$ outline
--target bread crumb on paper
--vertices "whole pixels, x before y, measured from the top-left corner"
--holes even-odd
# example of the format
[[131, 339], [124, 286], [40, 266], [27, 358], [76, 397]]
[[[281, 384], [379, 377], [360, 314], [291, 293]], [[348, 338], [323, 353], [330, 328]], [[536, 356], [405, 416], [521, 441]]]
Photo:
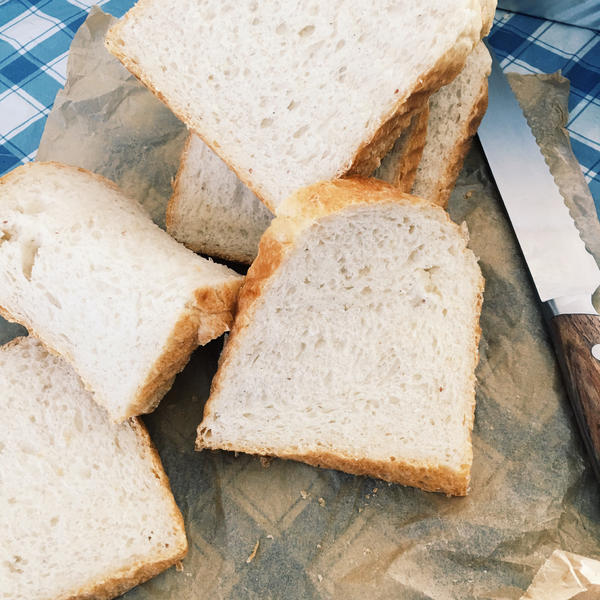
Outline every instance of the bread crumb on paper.
[[470, 191], [467, 191], [464, 197], [467, 199], [471, 198], [473, 194], [473, 191], [469, 190]]
[[269, 468], [271, 465], [273, 461], [273, 457], [263, 456], [261, 456], [260, 459], [261, 466], [264, 468]]
[[326, 502], [323, 497], [319, 497], [318, 502], [321, 507], [325, 507], [326, 506]]
[[323, 580], [323, 576], [320, 574], [318, 574], [317, 577], [319, 582], [322, 582]]
[[246, 560], [247, 565], [248, 564], [252, 562], [256, 556], [259, 547], [260, 541], [261, 540], [257, 540], [251, 553]]
[[182, 572], [184, 571], [184, 567], [182, 561], [177, 561], [174, 565], [177, 572]]
[[301, 490], [300, 493], [300, 497], [301, 495], [302, 499], [307, 499], [309, 495], [305, 490]]

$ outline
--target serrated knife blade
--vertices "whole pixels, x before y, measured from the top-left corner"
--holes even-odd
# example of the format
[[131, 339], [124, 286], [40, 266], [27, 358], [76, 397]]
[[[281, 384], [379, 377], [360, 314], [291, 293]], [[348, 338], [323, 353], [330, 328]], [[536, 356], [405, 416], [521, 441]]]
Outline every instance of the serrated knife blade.
[[492, 70], [489, 80], [489, 105], [479, 129], [478, 134], [495, 181], [538, 293], [546, 308], [545, 313], [570, 399], [596, 474], [600, 478], [600, 319], [591, 302], [591, 296], [600, 284], [600, 269], [586, 248], [515, 96], [492, 50], [488, 45], [492, 58]]

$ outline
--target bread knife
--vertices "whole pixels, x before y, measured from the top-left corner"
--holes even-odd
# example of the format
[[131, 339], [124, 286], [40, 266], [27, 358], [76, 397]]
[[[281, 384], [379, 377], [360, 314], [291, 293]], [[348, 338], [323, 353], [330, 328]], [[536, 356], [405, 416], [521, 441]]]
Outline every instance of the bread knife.
[[586, 248], [515, 96], [492, 50], [488, 45], [493, 61], [489, 84], [489, 105], [478, 132], [491, 171], [544, 309], [552, 340], [575, 416], [596, 475], [600, 480], [600, 316], [592, 306], [592, 295], [600, 283], [600, 269]]

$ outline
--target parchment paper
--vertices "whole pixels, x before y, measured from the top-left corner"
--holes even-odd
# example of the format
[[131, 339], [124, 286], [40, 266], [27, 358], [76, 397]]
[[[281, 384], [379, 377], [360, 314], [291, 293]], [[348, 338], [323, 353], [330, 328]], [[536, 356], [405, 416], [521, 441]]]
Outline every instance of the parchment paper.
[[[128, 600], [220, 598], [353, 599], [519, 599], [540, 567], [556, 548], [600, 559], [600, 524], [599, 487], [588, 468], [539, 310], [539, 305], [480, 149], [475, 142], [450, 201], [450, 213], [457, 222], [466, 221], [487, 282], [483, 308], [471, 492], [467, 498], [453, 498], [282, 460], [267, 462], [245, 455], [194, 451], [195, 428], [200, 421], [221, 346], [220, 340], [198, 350], [158, 409], [145, 420], [161, 456], [186, 524], [191, 549], [181, 572], [173, 568], [126, 594]], [[91, 168], [114, 179], [143, 200], [148, 196], [154, 217], [160, 222], [160, 205], [169, 195], [168, 183], [175, 171], [183, 133], [157, 102], [104, 51], [100, 41], [111, 19], [95, 10], [75, 37], [70, 60], [68, 83], [50, 116], [38, 158], [62, 160]], [[600, 233], [592, 202], [563, 128], [566, 120], [568, 83], [559, 77], [515, 76], [512, 81], [585, 237], [596, 257], [600, 259]], [[10, 334], [0, 324], [0, 340]]]
[[525, 594], [522, 596], [521, 600], [545, 600], [552, 598], [559, 600], [597, 600], [600, 596], [600, 561], [556, 549], [543, 565]]
[[150, 93], [104, 49], [103, 40], [108, 26], [117, 20], [94, 6], [87, 19], [77, 32], [69, 52], [67, 83], [57, 96], [44, 130], [36, 160], [52, 160], [82, 167], [101, 174], [117, 183], [122, 190], [142, 203], [157, 224], [164, 228], [166, 203], [171, 191], [171, 180], [176, 174], [183, 145], [187, 136], [187, 129], [160, 100]]

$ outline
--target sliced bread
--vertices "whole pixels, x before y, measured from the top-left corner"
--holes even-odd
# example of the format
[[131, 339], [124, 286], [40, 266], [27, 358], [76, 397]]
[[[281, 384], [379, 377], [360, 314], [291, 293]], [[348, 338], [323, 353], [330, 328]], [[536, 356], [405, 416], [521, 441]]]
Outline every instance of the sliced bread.
[[6, 424], [0, 428], [0, 549], [0, 597], [13, 600], [111, 599], [169, 567], [187, 554], [187, 544], [182, 518], [173, 498], [159, 458], [142, 423], [135, 418], [118, 426], [110, 422], [107, 413], [95, 404], [76, 374], [64, 360], [48, 352], [35, 338], [19, 338], [0, 348], [0, 409]]
[[[256, 256], [260, 239], [273, 217], [273, 213], [246, 187], [228, 167], [202, 140], [197, 134], [190, 133], [181, 157], [181, 161], [167, 210], [166, 229], [174, 238], [194, 251], [228, 260], [250, 264]], [[429, 109], [425, 107], [413, 117], [409, 126], [394, 145], [395, 161], [388, 161], [384, 171], [384, 162], [375, 173], [377, 178], [395, 183], [403, 191], [410, 191], [425, 144]]]
[[293, 191], [305, 185], [350, 174], [370, 175], [430, 94], [452, 80], [461, 69], [470, 51], [489, 27], [489, 0], [456, 0], [450, 3], [405, 0], [379, 1], [368, 6], [357, 0], [339, 0], [323, 3], [307, 0], [293, 3], [246, 0], [235, 3], [212, 0], [141, 0], [108, 32], [106, 46], [123, 64], [154, 92], [230, 166], [272, 211]]
[[[429, 117], [429, 105], [414, 116], [409, 126], [396, 141], [392, 149], [382, 160], [380, 165], [373, 174], [374, 177], [395, 185], [403, 192], [410, 193], [424, 149], [426, 143]], [[392, 161], [388, 157], [393, 157]]]
[[242, 278], [232, 270], [195, 255], [153, 224], [139, 204], [123, 195], [112, 182], [84, 170], [53, 163], [30, 163], [11, 172], [0, 180], [0, 313], [9, 320], [21, 323], [72, 364], [88, 388], [116, 421], [153, 410], [170, 386], [175, 375], [185, 366], [193, 349], [228, 331]]
[[467, 232], [453, 223], [442, 208], [398, 191], [395, 187], [376, 180], [347, 180], [317, 184], [297, 192], [278, 208], [278, 214], [262, 237], [258, 257], [250, 268], [239, 298], [239, 309], [229, 340], [225, 347], [198, 432], [197, 449], [212, 448], [288, 458], [450, 494], [467, 493], [472, 455], [470, 439], [475, 405], [474, 387], [483, 281], [475, 256], [467, 247]]
[[195, 133], [190, 133], [184, 149], [168, 207], [166, 220], [167, 230], [174, 238], [194, 251], [242, 263], [251, 263], [256, 256], [260, 238], [274, 216], [268, 208], [247, 188], [218, 156]]

